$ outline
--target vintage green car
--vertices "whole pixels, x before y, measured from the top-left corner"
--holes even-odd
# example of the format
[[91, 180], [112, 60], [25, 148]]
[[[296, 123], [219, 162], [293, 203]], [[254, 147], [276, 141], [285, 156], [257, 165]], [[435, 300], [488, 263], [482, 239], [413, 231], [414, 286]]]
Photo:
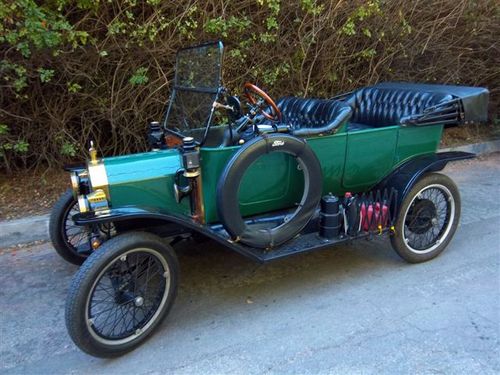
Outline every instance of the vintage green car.
[[488, 91], [484, 88], [406, 83], [381, 83], [328, 99], [285, 97], [275, 101], [254, 84], [244, 84], [245, 107], [221, 85], [222, 42], [215, 42], [178, 51], [174, 86], [163, 121], [151, 123], [148, 136], [151, 152], [99, 159], [93, 144], [86, 165], [70, 168], [72, 188], [55, 204], [50, 223], [50, 234], [55, 249], [67, 261], [81, 266], [71, 283], [66, 308], [66, 323], [71, 338], [84, 351], [98, 357], [116, 356], [133, 349], [149, 336], [170, 310], [177, 292], [179, 265], [172, 245], [179, 241], [193, 241], [193, 246], [207, 238], [254, 260], [264, 262], [311, 250], [330, 248], [338, 243], [387, 233], [396, 252], [409, 263], [427, 261], [441, 253], [451, 240], [459, 222], [461, 204], [457, 187], [447, 176], [437, 173], [450, 161], [470, 158], [475, 155], [461, 152], [436, 153], [444, 127], [487, 120]]

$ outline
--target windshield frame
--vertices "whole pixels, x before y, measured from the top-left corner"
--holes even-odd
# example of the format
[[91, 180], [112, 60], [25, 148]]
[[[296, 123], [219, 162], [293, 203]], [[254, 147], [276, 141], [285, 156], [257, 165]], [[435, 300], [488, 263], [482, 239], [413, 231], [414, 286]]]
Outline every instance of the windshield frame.
[[[191, 131], [205, 128], [205, 131], [201, 140], [195, 142], [201, 146], [205, 142], [211, 125], [215, 109], [212, 105], [207, 114], [205, 123], [199, 127], [190, 129], [186, 128], [182, 129], [178, 128], [179, 132], [169, 127], [169, 120], [176, 97], [178, 92], [187, 92], [209, 94], [213, 94], [213, 102], [217, 101], [221, 95], [224, 89], [222, 85], [222, 69], [224, 49], [225, 48], [221, 40], [213, 42], [208, 42], [180, 49], [176, 52], [176, 59], [174, 83], [171, 93], [170, 99], [162, 120], [162, 126], [165, 131], [181, 138], [188, 136], [190, 134], [182, 134]], [[213, 46], [217, 48], [218, 52], [218, 56], [215, 68], [218, 72], [218, 76], [216, 80], [217, 87], [194, 87], [184, 86], [180, 84], [179, 71], [179, 65], [183, 52], [195, 49], [199, 49], [210, 46]]]

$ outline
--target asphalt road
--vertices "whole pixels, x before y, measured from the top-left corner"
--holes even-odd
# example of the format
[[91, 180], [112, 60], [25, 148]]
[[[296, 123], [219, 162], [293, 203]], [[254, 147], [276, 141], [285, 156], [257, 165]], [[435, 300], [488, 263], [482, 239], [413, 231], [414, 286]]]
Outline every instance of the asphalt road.
[[361, 241], [327, 250], [293, 257], [267, 265], [259, 265], [211, 244], [197, 248], [181, 248], [181, 286], [178, 299], [169, 317], [152, 338], [134, 352], [114, 360], [97, 359], [83, 354], [71, 342], [66, 332], [63, 313], [67, 286], [77, 268], [59, 259], [48, 243], [14, 251], [0, 251], [0, 373], [132, 373], [139, 374], [178, 373], [183, 374], [322, 373], [430, 373], [491, 374], [500, 372], [500, 154], [478, 160], [457, 163], [445, 170], [458, 184], [462, 194], [463, 210], [461, 225], [447, 250], [435, 260], [419, 265], [407, 265], [392, 251], [387, 240]]

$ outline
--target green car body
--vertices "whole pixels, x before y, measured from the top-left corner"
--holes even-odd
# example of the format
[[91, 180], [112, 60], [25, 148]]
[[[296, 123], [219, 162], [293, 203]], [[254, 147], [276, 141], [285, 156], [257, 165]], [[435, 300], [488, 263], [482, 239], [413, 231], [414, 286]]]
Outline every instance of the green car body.
[[[413, 157], [435, 153], [440, 142], [443, 126], [416, 127], [392, 126], [353, 132], [348, 132], [346, 125], [334, 134], [308, 138], [307, 143], [314, 150], [321, 164], [323, 175], [323, 192], [342, 196], [345, 192], [362, 192], [368, 190], [401, 164]], [[131, 206], [153, 208], [161, 212], [189, 216], [190, 209], [188, 200], [176, 201], [173, 187], [176, 172], [182, 168], [181, 154], [175, 149], [169, 149], [103, 159], [109, 186], [109, 203], [111, 208]], [[240, 207], [242, 214], [246, 216], [268, 212], [293, 206], [299, 200], [302, 193], [302, 174], [295, 159], [285, 154], [266, 154], [249, 168], [240, 187]], [[202, 147], [200, 151], [206, 224], [218, 222], [216, 206], [216, 187], [221, 174], [231, 156], [235, 153], [239, 146], [228, 147]]]

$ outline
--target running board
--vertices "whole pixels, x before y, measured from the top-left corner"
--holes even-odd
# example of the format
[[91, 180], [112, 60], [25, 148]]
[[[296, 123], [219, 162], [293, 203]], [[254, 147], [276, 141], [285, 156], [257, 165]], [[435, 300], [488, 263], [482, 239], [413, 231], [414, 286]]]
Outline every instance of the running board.
[[330, 240], [319, 236], [317, 232], [302, 234], [275, 248], [269, 249], [261, 249], [250, 247], [240, 243], [230, 241], [226, 232], [222, 229], [218, 234], [218, 237], [225, 237], [229, 239], [224, 245], [237, 252], [247, 257], [259, 262], [264, 263], [294, 255], [308, 252], [330, 248], [337, 244], [344, 243], [357, 239], [378, 236], [377, 234], [369, 233], [361, 233], [355, 237], [343, 235], [339, 238]]

